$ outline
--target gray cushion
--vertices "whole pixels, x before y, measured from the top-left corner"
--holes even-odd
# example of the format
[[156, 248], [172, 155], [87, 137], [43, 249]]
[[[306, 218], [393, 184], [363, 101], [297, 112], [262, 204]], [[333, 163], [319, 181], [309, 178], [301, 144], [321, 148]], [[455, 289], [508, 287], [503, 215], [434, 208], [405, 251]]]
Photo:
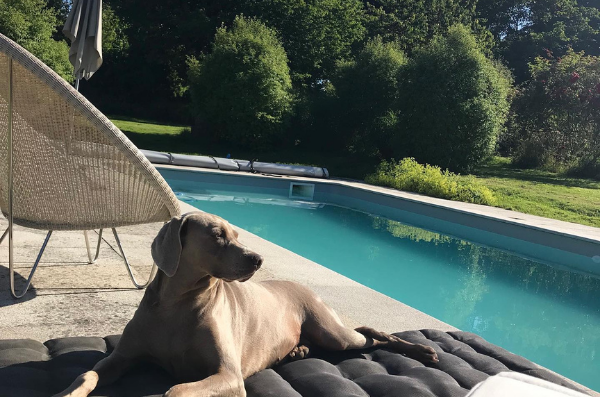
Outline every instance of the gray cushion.
[[[259, 372], [245, 381], [248, 397], [316, 397], [325, 396], [396, 397], [403, 396], [420, 397], [462, 397], [476, 384], [491, 375], [510, 370], [527, 374], [575, 389], [573, 385], [552, 373], [473, 334], [465, 332], [445, 332], [434, 330], [400, 332], [395, 335], [412, 342], [426, 344], [436, 349], [440, 360], [437, 365], [427, 366], [405, 356], [382, 349], [341, 352], [313, 351], [313, 358], [290, 362]], [[80, 374], [92, 368], [95, 363], [111, 352], [118, 341], [119, 336], [110, 336], [105, 338], [91, 337], [80, 337], [55, 339], [42, 343], [30, 340], [0, 340], [0, 394], [4, 397], [45, 397], [63, 390]], [[90, 396], [123, 397], [160, 396], [175, 383], [168, 374], [159, 367], [148, 364], [136, 368], [114, 384], [95, 390]]]

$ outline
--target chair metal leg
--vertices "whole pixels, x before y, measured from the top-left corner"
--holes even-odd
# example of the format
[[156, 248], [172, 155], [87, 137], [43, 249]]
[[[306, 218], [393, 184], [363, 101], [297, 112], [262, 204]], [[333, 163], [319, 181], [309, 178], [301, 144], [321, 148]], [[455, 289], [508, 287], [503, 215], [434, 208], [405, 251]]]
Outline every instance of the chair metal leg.
[[[29, 288], [34, 274], [40, 261], [51, 236], [53, 231], [51, 229], [47, 235], [39, 252], [35, 262], [31, 271], [29, 275], [25, 286], [23, 290], [20, 294], [17, 294], [15, 290], [14, 270], [13, 251], [13, 247], [12, 240], [13, 239], [9, 238], [9, 273], [10, 285], [11, 293], [13, 297], [18, 299], [24, 296], [27, 292]], [[0, 239], [0, 244], [10, 228], [10, 226]]]
[[132, 269], [123, 250], [119, 237], [115, 228], [112, 228], [113, 234], [114, 236], [129, 275], [133, 283], [136, 288], [141, 289], [147, 287], [154, 277], [157, 270], [157, 267], [155, 263], [153, 264], [150, 275], [147, 281], [143, 284], [139, 284], [134, 275], [133, 274]]
[[99, 257], [100, 247], [102, 239], [102, 235], [103, 229], [100, 229], [99, 232], [97, 245], [96, 249], [96, 253], [93, 259], [92, 260], [92, 255], [90, 249], [90, 245], [87, 231], [84, 231], [84, 235], [85, 239], [88, 258], [88, 264], [94, 264], [98, 258]]
[[7, 228], [0, 238], [0, 244], [1, 244], [7, 235], [9, 231], [9, 229]]

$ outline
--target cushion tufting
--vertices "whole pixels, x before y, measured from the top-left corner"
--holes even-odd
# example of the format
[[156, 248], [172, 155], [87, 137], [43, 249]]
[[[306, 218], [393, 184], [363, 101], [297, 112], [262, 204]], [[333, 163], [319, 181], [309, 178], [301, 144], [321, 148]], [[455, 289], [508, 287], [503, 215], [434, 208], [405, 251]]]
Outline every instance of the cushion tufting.
[[[398, 396], [425, 397], [464, 397], [471, 388], [491, 375], [506, 371], [517, 371], [581, 391], [575, 385], [521, 357], [492, 344], [478, 336], [467, 332], [445, 332], [434, 330], [398, 332], [394, 334], [411, 342], [429, 345], [437, 351], [440, 360], [438, 364], [427, 366], [405, 356], [382, 349], [340, 352], [313, 351], [314, 357], [290, 362], [260, 372], [248, 378], [245, 383], [248, 397], [394, 397]], [[118, 341], [119, 336], [110, 336], [105, 338], [89, 337], [59, 338], [42, 343], [30, 340], [0, 340], [0, 397], [47, 397], [64, 389], [80, 374], [92, 368], [95, 363], [111, 352]], [[118, 396], [137, 397], [162, 396], [175, 382], [159, 367], [148, 364], [135, 369], [114, 384], [95, 390], [90, 396]]]

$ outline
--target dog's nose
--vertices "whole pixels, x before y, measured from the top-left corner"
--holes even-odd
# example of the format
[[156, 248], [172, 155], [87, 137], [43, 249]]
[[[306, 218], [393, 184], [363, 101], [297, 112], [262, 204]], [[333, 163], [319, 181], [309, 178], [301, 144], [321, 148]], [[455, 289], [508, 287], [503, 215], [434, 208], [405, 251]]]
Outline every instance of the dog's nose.
[[257, 270], [260, 268], [263, 262], [263, 259], [261, 255], [254, 253], [253, 253], [249, 255], [249, 258], [252, 262]]

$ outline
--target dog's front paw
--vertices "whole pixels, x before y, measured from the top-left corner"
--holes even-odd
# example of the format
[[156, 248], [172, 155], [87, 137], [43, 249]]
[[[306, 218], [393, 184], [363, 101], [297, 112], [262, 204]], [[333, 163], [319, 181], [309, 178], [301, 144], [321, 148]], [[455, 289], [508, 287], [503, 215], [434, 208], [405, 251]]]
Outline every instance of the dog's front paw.
[[414, 344], [411, 348], [407, 353], [408, 356], [417, 360], [425, 364], [429, 364], [438, 363], [439, 361], [437, 354], [433, 348], [429, 346], [418, 344]]

